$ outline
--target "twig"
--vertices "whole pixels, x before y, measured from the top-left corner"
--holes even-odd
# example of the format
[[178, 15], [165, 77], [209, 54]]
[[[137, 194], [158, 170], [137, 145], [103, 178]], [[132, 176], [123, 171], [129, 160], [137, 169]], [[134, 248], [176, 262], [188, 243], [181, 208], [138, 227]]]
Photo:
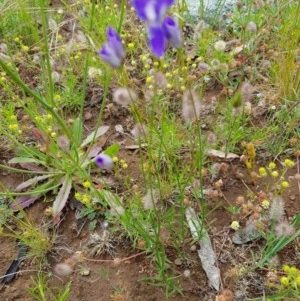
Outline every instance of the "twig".
[[137, 257], [146, 253], [146, 251], [144, 251], [139, 253], [138, 253], [122, 259], [118, 259], [118, 258], [111, 260], [91, 259], [92, 258], [83, 257], [83, 259], [88, 261], [95, 262], [116, 262], [118, 263], [126, 261], [131, 259]]

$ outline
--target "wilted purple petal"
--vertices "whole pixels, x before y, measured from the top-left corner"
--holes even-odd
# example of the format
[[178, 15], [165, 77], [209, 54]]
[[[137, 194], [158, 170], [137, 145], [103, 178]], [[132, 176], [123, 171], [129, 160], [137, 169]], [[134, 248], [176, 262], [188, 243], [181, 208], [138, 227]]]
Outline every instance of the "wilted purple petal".
[[95, 161], [96, 165], [102, 169], [110, 170], [113, 166], [113, 161], [111, 157], [103, 153], [102, 153], [95, 157]]
[[166, 37], [170, 43], [172, 47], [177, 48], [178, 48], [181, 46], [182, 42], [181, 36], [181, 32], [177, 24], [171, 17], [167, 16], [166, 15], [165, 21], [164, 19], [163, 25]]
[[19, 209], [23, 209], [29, 206], [34, 203], [34, 202], [40, 198], [40, 195], [31, 195], [33, 196], [28, 195], [26, 196], [20, 196], [15, 199], [15, 203], [12, 203], [10, 206], [13, 211], [19, 211]]
[[100, 55], [101, 59], [107, 63], [113, 68], [118, 68], [121, 64], [122, 58], [118, 57], [114, 50], [107, 44], [104, 44], [103, 46], [98, 53]]
[[107, 39], [109, 47], [113, 49], [117, 56], [122, 59], [123, 58], [125, 57], [125, 54], [120, 36], [118, 34], [112, 27], [108, 27], [107, 32]]
[[108, 27], [106, 35], [107, 35], [107, 43], [105, 43], [98, 53], [103, 61], [104, 61], [111, 65], [112, 68], [118, 68], [121, 64], [122, 60], [125, 56], [125, 54], [122, 43], [121, 39], [118, 34], [112, 27]]
[[135, 9], [138, 16], [142, 21], [146, 21], [150, 22], [161, 21], [167, 10], [174, 2], [174, 0], [132, 0], [132, 4]]
[[164, 55], [166, 46], [165, 43], [165, 34], [163, 28], [158, 26], [150, 26], [148, 30], [149, 40], [151, 51], [156, 57], [161, 57]]

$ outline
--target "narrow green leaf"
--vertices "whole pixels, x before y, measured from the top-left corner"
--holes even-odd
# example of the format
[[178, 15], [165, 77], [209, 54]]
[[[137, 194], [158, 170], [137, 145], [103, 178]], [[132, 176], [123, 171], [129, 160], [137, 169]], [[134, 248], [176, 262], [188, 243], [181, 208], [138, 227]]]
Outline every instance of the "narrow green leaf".
[[109, 127], [110, 126], [100, 126], [98, 129], [90, 133], [82, 143], [81, 146], [82, 147], [86, 146], [88, 144], [94, 140], [95, 140], [99, 137], [103, 135], [108, 131]]
[[25, 163], [35, 163], [39, 164], [42, 163], [38, 160], [32, 158], [20, 157], [15, 157], [8, 161], [9, 164]]
[[57, 195], [53, 203], [53, 215], [55, 216], [62, 211], [62, 210], [65, 206], [69, 196], [72, 186], [72, 180], [68, 177], [70, 176], [66, 175], [63, 183], [58, 194]]
[[73, 124], [72, 131], [73, 141], [76, 147], [79, 147], [81, 141], [82, 135], [82, 130], [83, 130], [81, 122], [79, 118], [76, 118]]

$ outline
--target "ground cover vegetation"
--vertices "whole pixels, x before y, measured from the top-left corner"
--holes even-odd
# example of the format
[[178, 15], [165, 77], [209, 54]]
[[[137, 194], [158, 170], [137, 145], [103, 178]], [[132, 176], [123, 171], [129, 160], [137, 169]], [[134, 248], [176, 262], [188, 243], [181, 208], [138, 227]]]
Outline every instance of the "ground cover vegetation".
[[224, 16], [217, 12], [209, 17], [201, 8], [200, 21], [189, 15], [185, 1], [157, 0], [84, 1], [0, 0], [0, 184], [1, 294], [5, 300], [228, 300], [299, 300], [300, 288], [300, 2], [289, 0], [267, 1], [241, 0]]

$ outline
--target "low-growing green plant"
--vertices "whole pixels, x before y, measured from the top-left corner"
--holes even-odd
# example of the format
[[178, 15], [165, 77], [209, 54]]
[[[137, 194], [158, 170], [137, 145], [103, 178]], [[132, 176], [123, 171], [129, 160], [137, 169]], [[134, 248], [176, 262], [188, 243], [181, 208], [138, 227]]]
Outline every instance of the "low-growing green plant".
[[49, 284], [49, 280], [47, 276], [39, 272], [37, 278], [34, 282], [34, 287], [30, 288], [29, 291], [29, 295], [34, 299], [32, 300], [43, 301], [65, 301], [69, 300], [71, 291], [71, 282], [68, 283], [64, 289], [54, 289], [50, 288]]

